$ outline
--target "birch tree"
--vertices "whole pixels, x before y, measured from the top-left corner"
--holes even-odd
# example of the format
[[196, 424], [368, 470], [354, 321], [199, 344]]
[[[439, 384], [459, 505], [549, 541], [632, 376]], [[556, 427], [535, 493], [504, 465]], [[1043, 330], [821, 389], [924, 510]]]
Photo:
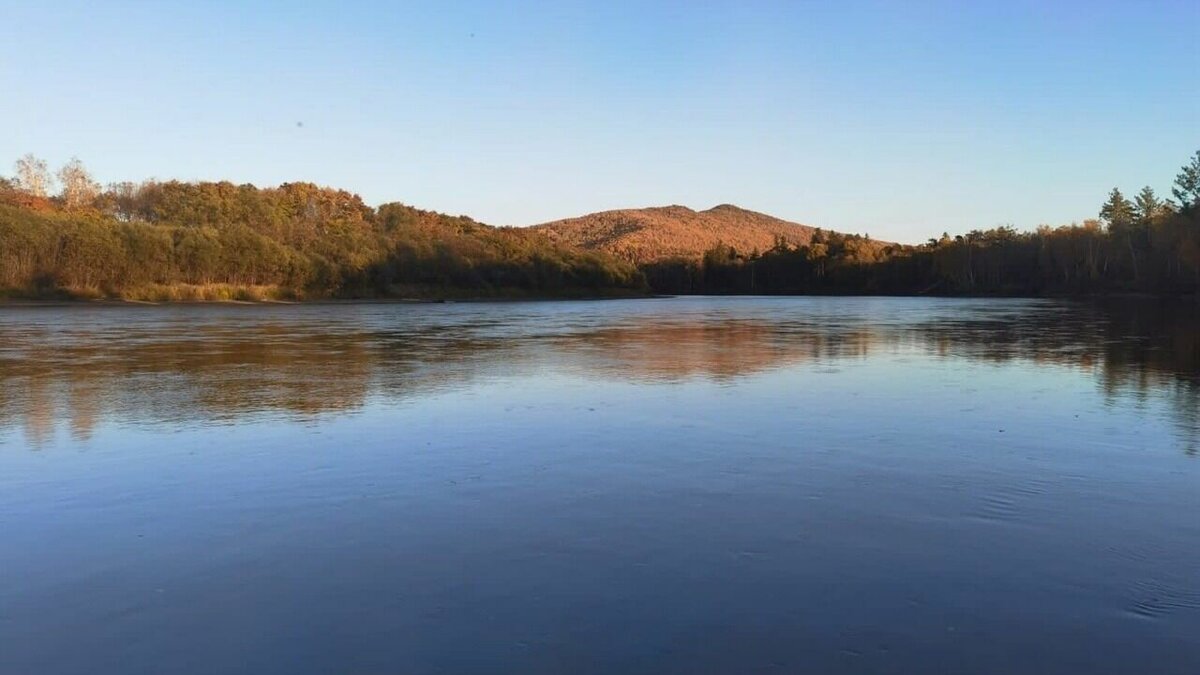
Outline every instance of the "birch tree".
[[100, 187], [93, 179], [81, 161], [77, 158], [73, 158], [59, 170], [58, 176], [62, 186], [62, 191], [61, 195], [65, 204], [69, 208], [76, 208], [91, 204], [99, 193]]
[[32, 154], [27, 154], [17, 160], [15, 164], [17, 186], [23, 191], [38, 197], [44, 197], [48, 195], [51, 184], [51, 178], [45, 161], [38, 158]]

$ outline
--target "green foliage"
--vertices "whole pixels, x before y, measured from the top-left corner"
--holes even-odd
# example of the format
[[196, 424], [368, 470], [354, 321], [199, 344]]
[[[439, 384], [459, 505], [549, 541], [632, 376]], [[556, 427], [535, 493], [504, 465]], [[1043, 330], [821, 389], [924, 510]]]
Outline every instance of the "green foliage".
[[1118, 188], [1113, 188], [1108, 199], [1103, 205], [1100, 212], [1100, 217], [1113, 229], [1124, 229], [1130, 226], [1134, 220], [1134, 205], [1127, 200]]
[[1137, 224], [1144, 228], [1151, 226], [1154, 220], [1163, 215], [1166, 205], [1157, 196], [1151, 186], [1145, 186], [1134, 199], [1134, 208]]
[[423, 211], [399, 204], [388, 204], [375, 211], [351, 193], [300, 182], [262, 189], [247, 184], [149, 182], [115, 184], [88, 204], [35, 199], [7, 184], [0, 189], [0, 290], [40, 294], [66, 292], [84, 296], [206, 298], [226, 291], [169, 293], [162, 289], [177, 285], [226, 289], [279, 288], [283, 294], [308, 296], [376, 296], [436, 292], [440, 288], [487, 295], [517, 291], [536, 294], [633, 292], [644, 288], [644, 278], [633, 265], [604, 255], [556, 245], [539, 233], [511, 228], [493, 228], [464, 218]]
[[34, 195], [19, 182], [0, 180], [0, 294], [55, 294], [143, 298], [336, 297], [431, 295], [439, 296], [577, 293], [595, 295], [652, 290], [682, 293], [907, 293], [1026, 294], [1132, 291], [1167, 293], [1200, 293], [1200, 156], [1198, 152], [1181, 171], [1173, 186], [1174, 204], [1160, 200], [1148, 186], [1132, 202], [1114, 188], [1100, 210], [1101, 221], [1028, 232], [1002, 227], [950, 237], [947, 233], [920, 246], [884, 246], [863, 236], [817, 230], [808, 245], [793, 245], [780, 236], [766, 252], [740, 251], [721, 243], [709, 249], [700, 260], [680, 259], [655, 262], [640, 268], [611, 256], [556, 243], [533, 229], [489, 227], [464, 216], [450, 216], [391, 202], [372, 210], [356, 194], [306, 183], [287, 183], [271, 189], [223, 182], [186, 183], [177, 181], [115, 184], [96, 196], [81, 187], [71, 200]]
[[1200, 207], [1200, 151], [1197, 151], [1188, 164], [1183, 167], [1175, 180], [1172, 192], [1176, 202], [1181, 211], [1194, 214]]

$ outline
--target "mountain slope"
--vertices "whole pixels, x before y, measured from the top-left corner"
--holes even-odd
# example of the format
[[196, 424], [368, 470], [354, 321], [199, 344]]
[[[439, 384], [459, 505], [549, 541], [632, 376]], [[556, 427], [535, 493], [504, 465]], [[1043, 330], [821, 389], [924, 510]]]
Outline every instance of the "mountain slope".
[[637, 263], [645, 263], [674, 258], [699, 258], [707, 250], [718, 244], [728, 245], [744, 253], [768, 251], [780, 237], [791, 245], [808, 244], [816, 229], [731, 205], [724, 204], [704, 211], [696, 211], [683, 206], [671, 206], [607, 211], [537, 225], [533, 227], [555, 241], [587, 249], [606, 251]]

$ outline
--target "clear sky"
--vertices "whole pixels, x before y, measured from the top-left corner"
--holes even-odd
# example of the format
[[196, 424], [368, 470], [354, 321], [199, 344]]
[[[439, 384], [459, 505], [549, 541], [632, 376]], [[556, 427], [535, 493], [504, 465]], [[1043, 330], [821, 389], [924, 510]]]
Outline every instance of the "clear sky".
[[727, 202], [809, 224], [902, 241], [1008, 223], [1023, 228], [1092, 217], [1113, 185], [1131, 192], [1149, 183], [1165, 194], [1176, 171], [1200, 145], [1200, 2], [1021, 1], [887, 2], [485, 2], [77, 3], [0, 1], [0, 172], [21, 154], [32, 151], [56, 165], [77, 154], [102, 182], [140, 178], [226, 179], [263, 185], [303, 179], [357, 191], [370, 203], [399, 201], [499, 224], [528, 224], [610, 208], [681, 204], [700, 209]]

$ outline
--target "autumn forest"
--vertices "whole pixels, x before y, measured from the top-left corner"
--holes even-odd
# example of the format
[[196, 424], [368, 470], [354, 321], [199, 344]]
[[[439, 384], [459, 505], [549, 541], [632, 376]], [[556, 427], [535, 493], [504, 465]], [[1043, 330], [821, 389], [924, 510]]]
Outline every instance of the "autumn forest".
[[919, 245], [889, 244], [864, 236], [818, 230], [803, 244], [780, 238], [766, 251], [744, 251], [719, 243], [698, 256], [635, 261], [610, 252], [571, 245], [533, 229], [489, 226], [463, 216], [450, 216], [392, 202], [373, 208], [352, 192], [299, 182], [266, 188], [228, 182], [142, 181], [99, 185], [78, 159], [52, 173], [45, 162], [29, 154], [16, 162], [12, 178], [0, 178], [0, 297], [25, 298], [164, 300], [266, 300], [334, 298], [593, 297], [658, 293], [1024, 295], [1058, 295], [1115, 293], [1196, 294], [1200, 287], [1200, 155], [1198, 151], [1180, 171], [1166, 198], [1147, 186], [1130, 198], [1117, 187], [1097, 205], [1096, 219], [1026, 232], [1008, 226], [956, 235], [945, 233]]

